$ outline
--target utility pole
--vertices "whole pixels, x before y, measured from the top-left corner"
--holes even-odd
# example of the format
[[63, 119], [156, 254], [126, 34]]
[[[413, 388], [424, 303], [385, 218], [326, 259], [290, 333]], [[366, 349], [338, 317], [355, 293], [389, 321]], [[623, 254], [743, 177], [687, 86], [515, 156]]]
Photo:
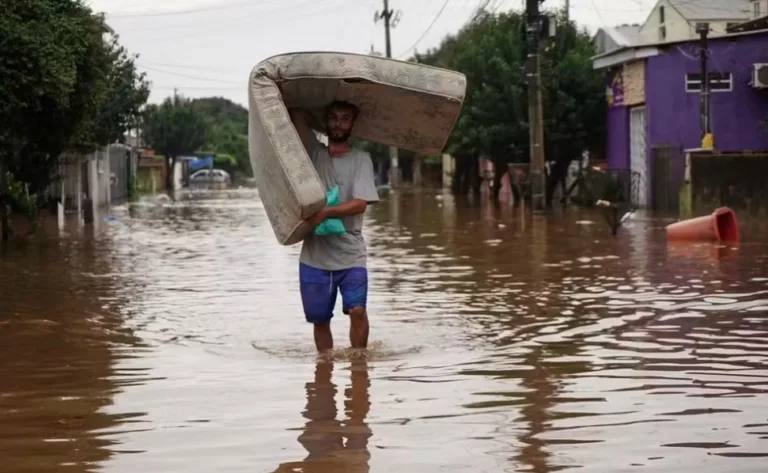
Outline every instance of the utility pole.
[[545, 174], [543, 119], [539, 48], [539, 39], [542, 32], [541, 26], [542, 24], [539, 5], [543, 0], [526, 0], [527, 26], [527, 48], [526, 75], [528, 79], [529, 99], [530, 166], [531, 198], [533, 211], [545, 211], [546, 203], [546, 172]]
[[[389, 0], [383, 0], [383, 12], [375, 12], [374, 21], [376, 24], [380, 19], [384, 19], [386, 51], [386, 58], [392, 58], [391, 45], [390, 29], [395, 27], [400, 18], [401, 12], [389, 9]], [[394, 188], [398, 186], [400, 181], [400, 175], [398, 161], [398, 151], [396, 147], [390, 145], [389, 149], [390, 159], [390, 187]]]
[[565, 18], [567, 24], [570, 20], [570, 0], [565, 0], [565, 6], [564, 4], [565, 12]]
[[10, 199], [8, 193], [8, 186], [5, 156], [0, 155], [0, 231], [2, 234], [1, 239], [2, 243], [8, 241], [10, 237], [10, 224], [8, 206], [10, 203]]
[[701, 115], [702, 137], [702, 148], [712, 148], [712, 143], [711, 125], [710, 98], [711, 96], [708, 75], [708, 43], [709, 23], [696, 23], [696, 29], [700, 36], [700, 64], [701, 86]]

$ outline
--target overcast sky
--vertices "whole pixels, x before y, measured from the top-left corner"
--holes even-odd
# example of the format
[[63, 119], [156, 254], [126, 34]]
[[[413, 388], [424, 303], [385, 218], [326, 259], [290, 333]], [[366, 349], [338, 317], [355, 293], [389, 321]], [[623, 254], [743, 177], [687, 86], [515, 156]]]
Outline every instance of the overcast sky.
[[[370, 53], [371, 47], [384, 54], [385, 46], [383, 22], [374, 23], [374, 14], [383, 7], [383, 0], [89, 0], [89, 4], [94, 10], [106, 13], [108, 22], [120, 36], [120, 41], [130, 52], [139, 54], [138, 65], [146, 73], [152, 85], [151, 102], [157, 102], [177, 90], [188, 97], [222, 96], [247, 106], [246, 86], [249, 72], [258, 62], [272, 55], [295, 51], [335, 51]], [[390, 9], [401, 10], [400, 19], [392, 31], [392, 56], [404, 59], [415, 49], [421, 51], [438, 45], [443, 37], [460, 29], [483, 0], [390, 0]], [[643, 22], [656, 0], [571, 0], [571, 18], [594, 33], [600, 26]], [[489, 8], [498, 10], [523, 9], [524, 0], [490, 0]], [[566, 0], [545, 0], [543, 8], [561, 7]]]

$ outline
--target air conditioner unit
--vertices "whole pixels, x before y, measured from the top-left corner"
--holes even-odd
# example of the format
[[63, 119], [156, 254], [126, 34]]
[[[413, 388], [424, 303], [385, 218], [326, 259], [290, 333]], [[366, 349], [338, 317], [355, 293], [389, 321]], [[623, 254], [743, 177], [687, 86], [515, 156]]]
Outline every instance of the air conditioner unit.
[[757, 63], [753, 65], [751, 85], [755, 88], [762, 89], [768, 88], [768, 63]]

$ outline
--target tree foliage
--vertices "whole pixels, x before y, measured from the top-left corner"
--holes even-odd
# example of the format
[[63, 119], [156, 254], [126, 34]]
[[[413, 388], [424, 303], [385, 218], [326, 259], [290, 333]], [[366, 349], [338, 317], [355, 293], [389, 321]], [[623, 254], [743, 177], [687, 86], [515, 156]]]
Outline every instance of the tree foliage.
[[215, 152], [217, 156], [222, 155], [234, 157], [234, 164], [223, 158], [217, 159], [222, 163], [221, 167], [231, 173], [236, 171], [248, 176], [252, 176], [248, 140], [248, 111], [242, 106], [222, 97], [207, 97], [193, 100], [193, 106], [204, 116], [209, 128], [208, 138], [205, 144], [206, 150]]
[[87, 140], [96, 147], [107, 143], [125, 143], [125, 131], [137, 127], [140, 117], [141, 109], [147, 102], [150, 92], [149, 86], [145, 79], [145, 73], [139, 73], [134, 62], [138, 55], [131, 56], [124, 47], [119, 44], [117, 35], [112, 35], [108, 44], [108, 50], [110, 65], [106, 78], [106, 87], [98, 110]]
[[166, 98], [161, 104], [152, 104], [147, 107], [144, 114], [143, 135], [145, 141], [166, 159], [166, 182], [168, 190], [173, 189], [173, 171], [177, 158], [186, 155], [191, 155], [200, 150], [207, 141], [209, 126], [204, 115], [194, 106], [194, 102], [179, 95]]
[[[59, 155], [66, 150], [89, 152], [121, 137], [149, 95], [143, 76], [136, 73], [132, 58], [120, 46], [101, 15], [95, 15], [82, 0], [3, 0], [0, 4], [0, 198], [8, 199], [6, 176], [10, 173], [33, 193], [43, 192], [49, 184]], [[105, 35], [112, 38], [106, 42]]]
[[[528, 85], [524, 70], [527, 53], [525, 34], [526, 19], [523, 13], [513, 11], [499, 14], [483, 13], [455, 35], [447, 37], [439, 47], [414, 56], [413, 61], [460, 71], [467, 76], [468, 86], [464, 107], [446, 149], [460, 160], [484, 156], [495, 161], [499, 176], [508, 162], [529, 162]], [[583, 150], [601, 148], [605, 140], [605, 108], [603, 78], [600, 72], [593, 70], [591, 58], [595, 53], [588, 31], [578, 29], [561, 14], [557, 20], [557, 33], [554, 38], [544, 39], [540, 42], [543, 104], [545, 120], [545, 152], [548, 160], [556, 161], [556, 168], [564, 170], [572, 159], [577, 159]]]

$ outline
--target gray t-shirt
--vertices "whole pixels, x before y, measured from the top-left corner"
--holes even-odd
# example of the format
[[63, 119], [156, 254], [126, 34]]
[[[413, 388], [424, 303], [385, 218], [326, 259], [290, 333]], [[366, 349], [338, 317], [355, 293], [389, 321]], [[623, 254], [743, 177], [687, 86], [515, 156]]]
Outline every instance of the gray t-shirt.
[[[376, 186], [372, 161], [370, 155], [362, 150], [352, 149], [345, 155], [333, 158], [329, 154], [328, 147], [316, 140], [312, 140], [307, 151], [327, 192], [335, 185], [339, 185], [339, 199], [341, 203], [354, 199], [363, 199], [369, 204], [378, 202], [379, 198]], [[312, 233], [304, 240], [300, 256], [300, 262], [319, 269], [334, 271], [357, 267], [366, 267], [367, 257], [366, 243], [362, 234], [363, 214], [344, 217], [343, 222], [347, 233], [343, 235], [332, 235], [320, 236]]]

